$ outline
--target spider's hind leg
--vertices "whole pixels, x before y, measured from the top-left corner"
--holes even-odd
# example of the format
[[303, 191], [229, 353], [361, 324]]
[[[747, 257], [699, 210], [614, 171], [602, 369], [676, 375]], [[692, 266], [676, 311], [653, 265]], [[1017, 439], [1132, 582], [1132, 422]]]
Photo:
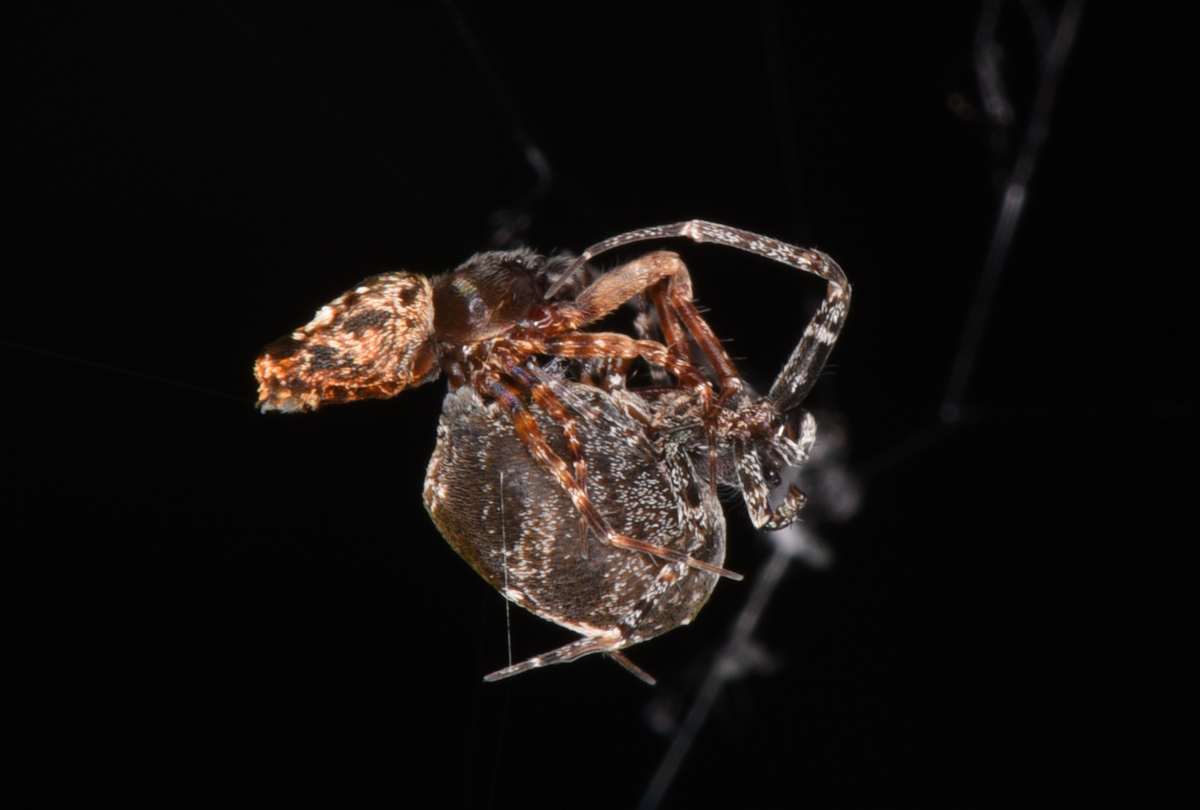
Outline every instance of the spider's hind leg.
[[485, 676], [484, 681], [493, 682], [538, 668], [573, 661], [583, 656], [595, 653], [603, 653], [619, 663], [638, 678], [651, 685], [656, 683], [655, 679], [635, 665], [624, 654], [619, 651], [625, 640], [619, 631], [611, 631], [601, 636], [583, 638], [541, 655], [502, 669]]

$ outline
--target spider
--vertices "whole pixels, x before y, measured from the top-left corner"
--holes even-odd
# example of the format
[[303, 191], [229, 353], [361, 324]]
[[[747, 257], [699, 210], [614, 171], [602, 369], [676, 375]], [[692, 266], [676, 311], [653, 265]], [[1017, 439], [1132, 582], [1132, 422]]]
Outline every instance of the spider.
[[[619, 650], [691, 621], [722, 576], [741, 578], [724, 567], [724, 520], [714, 487], [729, 483], [742, 493], [756, 527], [774, 529], [789, 525], [805, 501], [793, 486], [777, 508], [769, 500], [781, 467], [802, 465], [815, 438], [815, 422], [797, 409], [816, 379], [844, 322], [851, 292], [841, 269], [825, 255], [723, 225], [696, 220], [621, 234], [587, 249], [578, 257], [544, 257], [528, 250], [477, 254], [452, 273], [432, 278], [406, 272], [375, 276], [320, 310], [310, 324], [270, 345], [256, 363], [262, 411], [305, 411], [330, 403], [389, 397], [444, 373], [451, 381], [425, 486], [425, 503], [443, 536], [482, 576], [514, 602], [584, 635], [580, 641], [488, 676], [490, 680], [603, 651], [651, 683]], [[827, 281], [826, 297], [767, 396], [757, 397], [746, 389], [736, 367], [694, 305], [689, 273], [676, 253], [650, 252], [581, 287], [576, 272], [599, 254], [627, 244], [668, 236], [725, 244], [816, 274]], [[641, 294], [652, 302], [663, 341], [583, 329]], [[633, 393], [624, 383], [630, 364], [638, 357], [678, 380], [675, 385]], [[708, 363], [705, 372], [695, 363], [689, 341], [694, 341]]]

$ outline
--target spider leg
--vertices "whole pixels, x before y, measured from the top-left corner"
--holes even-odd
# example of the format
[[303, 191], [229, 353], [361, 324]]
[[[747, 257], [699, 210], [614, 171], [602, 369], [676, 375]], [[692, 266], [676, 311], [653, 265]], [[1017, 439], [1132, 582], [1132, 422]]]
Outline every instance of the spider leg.
[[[532, 373], [521, 365], [513, 364], [506, 371], [528, 389], [534, 400], [562, 430], [569, 451], [575, 482], [586, 491], [587, 473], [587, 461], [576, 427], [575, 420], [567, 411], [558, 397], [541, 377]], [[587, 529], [587, 520], [581, 513], [580, 518], [580, 536], [585, 538]]]
[[604, 636], [583, 638], [544, 654], [486, 675], [484, 680], [490, 682], [496, 681], [538, 668], [572, 661], [586, 655], [600, 652], [615, 660], [640, 679], [650, 685], [655, 685], [655, 679], [630, 661], [619, 649], [626, 642], [618, 630]]
[[849, 303], [849, 287], [842, 288], [830, 283], [827, 288], [826, 296], [813, 318], [809, 323], [792, 354], [770, 389], [767, 398], [782, 413], [799, 406], [814, 385], [822, 370], [845, 321]]
[[718, 398], [706, 412], [711, 418], [705, 420], [709, 451], [709, 479], [713, 488], [717, 487], [717, 433], [716, 420], [711, 417], [730, 397], [743, 389], [743, 382], [732, 359], [696, 307], [689, 271], [680, 259], [677, 271], [664, 281], [657, 284], [650, 290], [649, 295], [659, 315], [659, 321], [666, 345], [687, 357], [690, 353], [683, 327], [687, 329], [708, 358], [720, 387]]
[[589, 653], [602, 652], [618, 662], [633, 674], [650, 685], [655, 685], [655, 679], [632, 663], [618, 650], [645, 640], [645, 636], [639, 632], [639, 627], [646, 615], [663, 593], [671, 588], [677, 580], [679, 572], [673, 565], [667, 564], [661, 570], [654, 588], [646, 592], [625, 614], [616, 628], [601, 630], [590, 628], [585, 630], [575, 627], [578, 632], [585, 633], [586, 637], [544, 654], [485, 676], [486, 681], [494, 681], [536, 668], [570, 661]]
[[729, 397], [742, 389], [743, 382], [734, 362], [696, 307], [690, 275], [682, 261], [675, 254], [671, 254], [679, 263], [677, 271], [664, 281], [657, 284], [649, 290], [648, 294], [658, 313], [666, 345], [672, 349], [678, 349], [682, 356], [689, 357], [689, 349], [684, 329], [692, 336], [709, 361], [721, 390], [715, 406], [720, 407]]
[[505, 383], [494, 381], [489, 388], [490, 392], [509, 413], [518, 434], [536, 461], [554, 477], [601, 542], [614, 547], [644, 552], [657, 557], [683, 563], [722, 576], [737, 580], [742, 579], [741, 575], [695, 558], [680, 551], [643, 542], [615, 532], [576, 479], [567, 464], [550, 446], [535, 417], [522, 403], [520, 393]]
[[541, 378], [520, 365], [512, 365], [506, 369], [507, 373], [518, 381], [529, 390], [534, 400], [563, 431], [570, 455], [575, 479], [582, 486], [586, 486], [587, 462], [574, 420], [566, 410], [559, 398]]
[[638, 295], [645, 293], [649, 295], [657, 311], [667, 347], [676, 353], [678, 362], [692, 362], [683, 326], [690, 332], [709, 359], [721, 388], [721, 400], [740, 389], [742, 384], [735, 365], [693, 303], [693, 290], [689, 272], [678, 254], [668, 251], [657, 251], [638, 258], [602, 276], [580, 294], [574, 302], [559, 304], [557, 308], [559, 319], [554, 328], [555, 333], [569, 332], [596, 321]]
[[684, 386], [698, 391], [708, 411], [711, 401], [711, 383], [689, 359], [679, 357], [664, 345], [655, 341], [635, 339], [623, 334], [602, 332], [598, 333], [568, 332], [533, 342], [532, 353], [580, 359], [598, 356], [632, 359], [640, 357], [678, 377]]
[[850, 286], [841, 268], [827, 255], [739, 229], [701, 220], [690, 221], [635, 230], [603, 241], [585, 250], [548, 292], [547, 298], [571, 277], [577, 269], [598, 255], [621, 246], [647, 240], [684, 236], [698, 243], [713, 242], [753, 253], [815, 275], [828, 281], [825, 298], [767, 397], [781, 413], [797, 407], [814, 384], [844, 323], [850, 300]]
[[740, 249], [815, 274], [831, 283], [848, 290], [849, 285], [842, 270], [826, 256], [816, 251], [799, 248], [784, 242], [730, 226], [699, 220], [684, 222], [635, 230], [607, 239], [585, 250], [547, 293], [548, 298], [571, 277], [573, 273], [593, 258], [612, 249], [637, 242], [664, 238], [683, 237], [698, 243], [712, 242]]
[[677, 254], [667, 251], [657, 251], [637, 258], [601, 276], [584, 290], [573, 302], [565, 302], [555, 305], [561, 321], [555, 326], [555, 332], [572, 331], [595, 322], [658, 283], [669, 278], [683, 268], [683, 263]]

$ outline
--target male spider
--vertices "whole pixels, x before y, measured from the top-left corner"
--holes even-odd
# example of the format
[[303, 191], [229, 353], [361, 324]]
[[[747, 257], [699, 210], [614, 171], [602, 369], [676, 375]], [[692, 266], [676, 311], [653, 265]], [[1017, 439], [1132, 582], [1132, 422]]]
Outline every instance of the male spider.
[[[647, 680], [618, 650], [691, 621], [715, 586], [716, 575], [741, 578], [720, 567], [724, 557], [724, 519], [713, 491], [718, 482], [741, 490], [756, 526], [773, 530], [791, 523], [805, 496], [793, 487], [778, 508], [768, 499], [781, 467], [802, 465], [816, 436], [812, 417], [795, 420], [843, 325], [851, 293], [842, 270], [827, 256], [731, 227], [696, 220], [630, 232], [599, 243], [571, 263], [567, 257], [543, 257], [528, 250], [477, 254], [454, 272], [431, 279], [410, 272], [377, 275], [323, 308], [309, 325], [269, 346], [256, 363], [262, 411], [311, 411], [326, 403], [386, 397], [445, 373], [451, 382], [425, 487], [426, 506], [446, 539], [482, 575], [514, 602], [585, 635], [585, 639], [488, 677], [493, 679], [598, 651], [607, 653]], [[736, 247], [820, 276], [827, 281], [826, 297], [767, 396], [750, 395], [732, 361], [693, 304], [690, 277], [678, 255], [664, 251], [647, 254], [578, 289], [574, 272], [594, 256], [631, 242], [678, 236]], [[664, 342], [581, 330], [642, 293], [653, 303]], [[678, 379], [676, 386], [635, 393], [625, 390], [624, 375], [638, 356]], [[694, 363], [688, 336], [704, 353], [714, 381]], [[571, 541], [565, 526], [575, 522], [577, 539]], [[539, 357], [563, 358], [548, 366]]]

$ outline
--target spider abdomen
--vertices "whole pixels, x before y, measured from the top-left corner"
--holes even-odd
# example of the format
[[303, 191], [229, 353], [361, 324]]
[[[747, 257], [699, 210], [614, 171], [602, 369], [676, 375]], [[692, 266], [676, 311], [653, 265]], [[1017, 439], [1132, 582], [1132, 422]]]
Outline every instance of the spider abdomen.
[[[718, 575], [682, 563], [602, 543], [585, 525], [564, 489], [533, 456], [498, 403], [484, 401], [468, 386], [446, 396], [438, 431], [438, 444], [428, 469], [424, 495], [426, 507], [446, 540], [476, 571], [511, 600], [542, 617], [591, 637], [616, 634], [613, 649], [629, 646], [690, 622], [715, 588]], [[566, 383], [576, 419], [586, 464], [586, 491], [616, 532], [720, 566], [725, 556], [725, 520], [712, 487], [696, 486], [697, 474], [686, 452], [654, 441], [643, 423], [631, 417], [623, 405], [638, 406], [637, 398], [625, 391], [607, 392], [582, 384]], [[532, 410], [552, 449], [562, 457], [569, 455], [562, 429], [534, 405]]]

